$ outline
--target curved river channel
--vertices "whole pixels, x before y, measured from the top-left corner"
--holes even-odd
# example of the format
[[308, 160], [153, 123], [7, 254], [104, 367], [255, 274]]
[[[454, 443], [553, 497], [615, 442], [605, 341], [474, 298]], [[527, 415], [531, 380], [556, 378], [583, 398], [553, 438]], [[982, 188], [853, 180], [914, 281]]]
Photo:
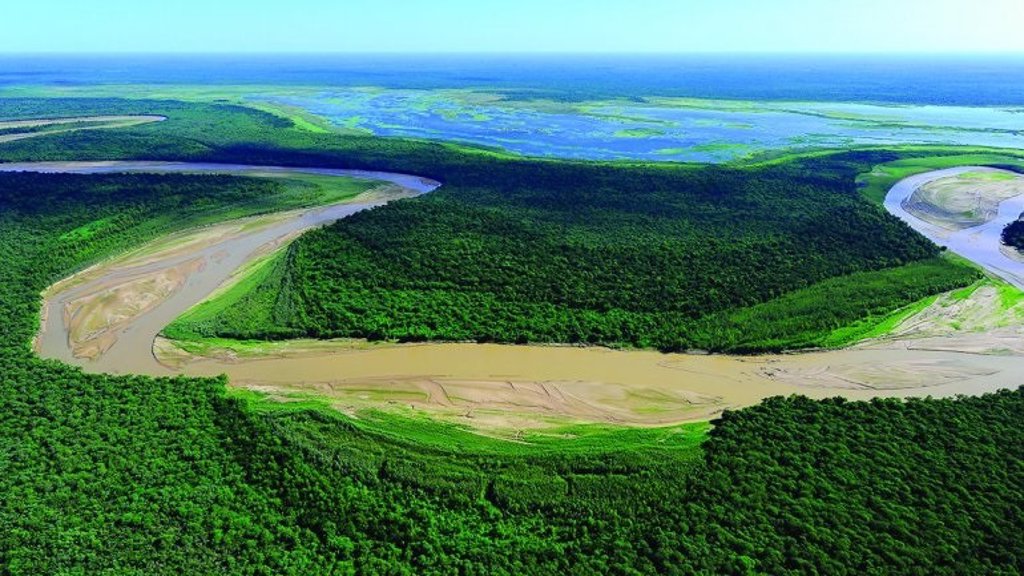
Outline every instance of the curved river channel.
[[983, 267], [988, 271], [1024, 291], [1024, 263], [1008, 256], [1001, 248], [1001, 235], [1004, 228], [1012, 222], [1018, 220], [1024, 211], [1024, 195], [1012, 197], [1000, 203], [998, 213], [993, 219], [983, 224], [956, 231], [950, 231], [920, 218], [907, 210], [906, 206], [915, 192], [921, 187], [938, 180], [970, 173], [982, 173], [1005, 174], [1011, 177], [1021, 178], [1017, 174], [1003, 170], [981, 167], [957, 167], [912, 176], [897, 183], [886, 196], [885, 205], [887, 211], [903, 220], [920, 233], [935, 242]]
[[[247, 262], [284, 244], [302, 232], [397, 198], [427, 193], [439, 187], [439, 183], [409, 175], [353, 171], [203, 164], [140, 162], [0, 164], [0, 170], [74, 173], [149, 172], [225, 173], [272, 176], [298, 172], [386, 182], [386, 193], [365, 195], [350, 203], [280, 214], [273, 218], [249, 219], [168, 236], [128, 255], [95, 266], [55, 285], [44, 294], [43, 321], [35, 346], [40, 355], [83, 366], [89, 372], [210, 375], [228, 374], [231, 385], [282, 395], [313, 392], [346, 412], [374, 406], [421, 410], [483, 428], [518, 428], [570, 421], [655, 425], [706, 419], [726, 409], [754, 404], [767, 397], [797, 393], [817, 398], [843, 396], [853, 399], [977, 394], [1024, 384], [1024, 351], [1007, 353], [1000, 345], [978, 348], [970, 336], [942, 334], [937, 338], [898, 338], [871, 342], [843, 350], [745, 357], [694, 355], [572, 347], [453, 344], [377, 345], [351, 341], [313, 342], [268, 347], [266, 354], [251, 359], [230, 353], [199, 357], [180, 352], [166, 353], [169, 344], [158, 337], [161, 330], [182, 313], [209, 296]], [[985, 226], [955, 234], [940, 233], [902, 209], [908, 197], [923, 184], [976, 167], [918, 175], [895, 185], [886, 202], [887, 208], [930, 238], [969, 258], [1020, 287], [1024, 278], [1024, 264], [993, 259], [1000, 249]], [[96, 342], [83, 347], [72, 335], [75, 324], [94, 302], [138, 297], [138, 286], [149, 287], [132, 314], [120, 314], [99, 330]], [[1008, 200], [999, 220], [1024, 208], [1024, 196]]]
[[[100, 268], [102, 275], [82, 274], [84, 281], [75, 282], [46, 299], [42, 315], [44, 322], [35, 347], [41, 356], [81, 365], [92, 371], [119, 373], [132, 372], [167, 373], [166, 368], [158, 363], [153, 354], [153, 344], [161, 330], [186, 311], [209, 296], [236, 271], [265, 247], [274, 245], [303, 231], [339, 220], [360, 211], [384, 204], [387, 200], [360, 201], [358, 197], [354, 202], [288, 213], [286, 217], [257, 225], [256, 219], [248, 219], [249, 227], [227, 229], [224, 234], [196, 244], [187, 250], [172, 250], [159, 254], [158, 258], [122, 261], [126, 265]], [[73, 304], [91, 296], [110, 293], [112, 289], [184, 266], [188, 269], [184, 282], [159, 302], [111, 334], [101, 354], [87, 360], [76, 356], [70, 337]], [[127, 172], [190, 173], [194, 174], [211, 173], [279, 177], [300, 173], [358, 179], [392, 184], [406, 191], [405, 197], [426, 193], [438, 188], [439, 183], [418, 177], [399, 174], [349, 170], [301, 169], [255, 166], [150, 162], [107, 162], [103, 163], [33, 163], [0, 165], [0, 171], [25, 171], [88, 174]]]

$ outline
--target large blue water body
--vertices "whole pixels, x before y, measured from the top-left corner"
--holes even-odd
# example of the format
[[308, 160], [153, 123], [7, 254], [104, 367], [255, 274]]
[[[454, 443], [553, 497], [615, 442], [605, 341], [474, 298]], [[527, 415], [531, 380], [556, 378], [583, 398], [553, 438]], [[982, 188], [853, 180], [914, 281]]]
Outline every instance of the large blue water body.
[[[252, 85], [248, 99], [294, 105], [325, 117], [337, 125], [383, 136], [409, 136], [494, 146], [525, 155], [599, 159], [722, 161], [766, 150], [892, 143], [966, 144], [1024, 148], [1024, 57], [1020, 56], [597, 56], [304, 56], [79, 56], [0, 57], [0, 86], [35, 85], [71, 87], [118, 84]], [[761, 101], [755, 104], [696, 107], [664, 98], [694, 98]], [[471, 98], [482, 92], [498, 94], [502, 100]]]
[[0, 55], [0, 85], [31, 83], [69, 85], [141, 83], [146, 84], [257, 84], [335, 86], [372, 86], [421, 89], [486, 87], [548, 90], [568, 98], [643, 97], [653, 95], [756, 100], [851, 101], [978, 106], [1024, 105], [1024, 55], [967, 56], [849, 55], [823, 56], [774, 55], [595, 55], [591, 56], [443, 55], [258, 55], [22, 56]]

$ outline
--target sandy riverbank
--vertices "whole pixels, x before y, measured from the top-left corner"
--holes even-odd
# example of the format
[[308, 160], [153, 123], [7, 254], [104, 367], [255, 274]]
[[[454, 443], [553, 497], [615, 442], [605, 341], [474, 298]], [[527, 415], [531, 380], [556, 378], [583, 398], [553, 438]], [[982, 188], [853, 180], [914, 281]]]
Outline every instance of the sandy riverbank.
[[[24, 129], [28, 131], [5, 134], [0, 134], [0, 144], [36, 137], [81, 130], [88, 130], [122, 128], [167, 120], [165, 116], [151, 115], [124, 115], [122, 116], [97, 116], [23, 120], [0, 120], [0, 131]], [[42, 127], [52, 127], [52, 129], [37, 131], [28, 130]]]

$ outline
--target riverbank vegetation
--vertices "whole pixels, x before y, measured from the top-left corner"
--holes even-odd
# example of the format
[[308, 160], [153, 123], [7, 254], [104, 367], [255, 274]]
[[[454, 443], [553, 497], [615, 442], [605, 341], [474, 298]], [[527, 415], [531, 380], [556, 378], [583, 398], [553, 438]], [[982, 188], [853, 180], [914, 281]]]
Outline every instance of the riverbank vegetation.
[[1007, 225], [1004, 229], [1001, 235], [1002, 242], [1007, 246], [1020, 250], [1024, 250], [1024, 221], [1018, 220]]
[[1016, 152], [1006, 151], [999, 153], [982, 149], [973, 152], [969, 149], [947, 149], [947, 154], [931, 156], [907, 158], [888, 162], [873, 167], [870, 171], [859, 175], [857, 181], [863, 195], [874, 203], [882, 204], [888, 191], [899, 181], [914, 175], [932, 171], [961, 166], [991, 166], [1019, 172], [1024, 171], [1024, 156]]
[[[775, 399], [755, 408], [727, 414], [709, 430], [701, 424], [647, 430], [573, 426], [510, 442], [487, 438], [410, 414], [363, 413], [352, 419], [313, 401], [279, 404], [251, 394], [226, 393], [224, 380], [96, 375], [33, 356], [27, 345], [38, 326], [39, 293], [51, 283], [99, 259], [174, 229], [202, 222], [206, 216], [250, 213], [282, 201], [288, 191], [274, 182], [226, 177], [171, 175], [0, 175], [0, 407], [0, 574], [693, 574], [964, 574], [1014, 574], [1024, 570], [1023, 474], [1024, 390], [953, 400], [851, 402]], [[0, 151], [0, 155], [30, 157], [33, 149], [63, 159], [132, 150], [132, 157], [244, 157], [241, 148], [227, 152], [209, 143], [168, 137], [161, 126], [37, 138]], [[466, 203], [475, 214], [487, 214], [494, 195], [509, 194], [519, 219], [543, 209], [545, 197], [513, 193], [537, 167], [529, 164], [521, 182]], [[911, 243], [924, 256], [908, 264], [907, 288], [914, 277], [943, 278], [946, 261], [933, 259], [930, 246]], [[220, 110], [226, 127], [264, 121], [262, 115]], [[261, 161], [320, 154], [263, 148]], [[667, 217], [649, 203], [631, 221], [659, 222]], [[170, 116], [166, 124], [197, 135], [188, 118]], [[885, 219], [865, 210], [864, 226], [886, 230]], [[193, 110], [215, 139], [218, 121]], [[629, 197], [612, 194], [607, 198], [613, 211]], [[432, 203], [397, 202], [402, 210]], [[711, 212], [715, 202], [693, 200]], [[743, 201], [763, 206], [753, 193]], [[530, 213], [526, 199], [541, 206]]]

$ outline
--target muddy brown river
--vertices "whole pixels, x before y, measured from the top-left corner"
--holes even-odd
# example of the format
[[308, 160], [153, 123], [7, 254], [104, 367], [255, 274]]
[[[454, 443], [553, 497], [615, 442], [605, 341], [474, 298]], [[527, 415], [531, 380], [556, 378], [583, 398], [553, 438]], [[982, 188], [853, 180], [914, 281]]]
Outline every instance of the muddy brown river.
[[[453, 344], [375, 345], [355, 341], [303, 342], [266, 346], [265, 354], [252, 357], [227, 350], [201, 356], [185, 353], [157, 336], [177, 316], [209, 296], [244, 264], [285, 244], [301, 232], [396, 198], [428, 193], [439, 183], [407, 175], [330, 170], [200, 164], [112, 162], [0, 165], [0, 171], [22, 170], [83, 173], [128, 171], [230, 173], [270, 176], [296, 171], [377, 181], [387, 185], [350, 203], [235, 222], [172, 235], [58, 283], [44, 294], [43, 322], [35, 345], [40, 355], [83, 366], [89, 372], [160, 374], [228, 375], [232, 385], [282, 396], [311, 393], [348, 412], [369, 408], [424, 411], [483, 429], [518, 429], [573, 421], [655, 425], [706, 419], [726, 409], [752, 405], [767, 397], [797, 393], [817, 398], [841, 396], [852, 398], [976, 395], [1024, 383], [1024, 352], [1016, 344], [1023, 332], [1016, 324], [989, 339], [987, 333], [959, 331], [922, 334], [911, 325], [895, 337], [842, 350], [748, 357], [694, 355], [572, 347]], [[916, 176], [911, 184], [917, 187], [949, 173]], [[909, 185], [901, 182], [893, 191], [903, 195]], [[974, 304], [984, 306], [983, 293]]]

